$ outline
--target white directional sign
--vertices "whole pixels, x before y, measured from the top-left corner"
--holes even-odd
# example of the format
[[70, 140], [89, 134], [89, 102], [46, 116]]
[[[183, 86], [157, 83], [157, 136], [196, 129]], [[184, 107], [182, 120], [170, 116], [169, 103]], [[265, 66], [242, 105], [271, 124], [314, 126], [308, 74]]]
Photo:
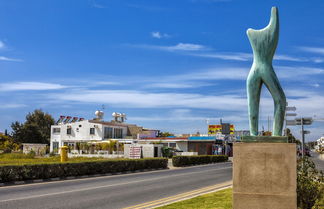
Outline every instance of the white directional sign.
[[[310, 131], [306, 130], [304, 130], [304, 134], [310, 134]], [[301, 131], [301, 133], [302, 133], [302, 132]]]
[[293, 126], [297, 125], [296, 121], [294, 120], [286, 120], [286, 126]]
[[301, 123], [302, 119], [303, 119], [303, 125], [310, 125], [312, 124], [313, 120], [311, 117], [306, 117], [308, 118], [304, 117], [306, 118], [296, 118], [295, 120], [297, 125], [302, 125]]
[[286, 113], [286, 116], [297, 116], [297, 113]]
[[296, 111], [296, 107], [286, 107], [286, 111]]

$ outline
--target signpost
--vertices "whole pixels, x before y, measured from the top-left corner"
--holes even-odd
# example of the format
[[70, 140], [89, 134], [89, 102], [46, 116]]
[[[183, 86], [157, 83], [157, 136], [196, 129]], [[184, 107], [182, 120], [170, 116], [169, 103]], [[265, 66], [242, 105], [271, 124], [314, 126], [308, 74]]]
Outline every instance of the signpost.
[[286, 107], [286, 111], [296, 111], [296, 107], [292, 107], [288, 106]]

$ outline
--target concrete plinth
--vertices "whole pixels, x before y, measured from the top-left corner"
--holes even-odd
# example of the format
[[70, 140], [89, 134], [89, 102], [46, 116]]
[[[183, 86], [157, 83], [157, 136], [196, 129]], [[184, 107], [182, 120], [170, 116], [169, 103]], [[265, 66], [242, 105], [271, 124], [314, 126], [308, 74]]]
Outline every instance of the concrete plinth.
[[235, 143], [233, 153], [233, 209], [297, 209], [296, 181], [296, 145], [287, 143]]

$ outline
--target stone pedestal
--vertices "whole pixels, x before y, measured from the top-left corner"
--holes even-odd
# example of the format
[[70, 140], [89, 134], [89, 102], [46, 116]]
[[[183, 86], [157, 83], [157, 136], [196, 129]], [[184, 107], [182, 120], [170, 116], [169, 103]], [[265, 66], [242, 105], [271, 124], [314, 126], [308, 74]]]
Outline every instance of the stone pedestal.
[[296, 145], [287, 143], [243, 143], [234, 143], [233, 158], [233, 209], [297, 209], [296, 181]]

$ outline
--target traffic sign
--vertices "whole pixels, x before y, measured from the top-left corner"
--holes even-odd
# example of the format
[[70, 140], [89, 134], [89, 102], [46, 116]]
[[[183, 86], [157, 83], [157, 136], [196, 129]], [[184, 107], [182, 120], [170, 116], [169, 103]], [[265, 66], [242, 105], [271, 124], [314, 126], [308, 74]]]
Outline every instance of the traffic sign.
[[286, 107], [286, 111], [296, 111], [296, 107]]
[[296, 123], [296, 125], [302, 125], [301, 122], [303, 119], [303, 125], [311, 125], [313, 121], [314, 120], [310, 117], [306, 117], [308, 118], [297, 118], [295, 119]]
[[297, 113], [286, 113], [286, 116], [297, 116]]
[[[310, 134], [310, 131], [306, 130], [304, 130], [304, 134]], [[302, 131], [301, 132], [302, 134]]]
[[286, 120], [286, 126], [293, 126], [297, 125], [296, 121], [294, 120]]

